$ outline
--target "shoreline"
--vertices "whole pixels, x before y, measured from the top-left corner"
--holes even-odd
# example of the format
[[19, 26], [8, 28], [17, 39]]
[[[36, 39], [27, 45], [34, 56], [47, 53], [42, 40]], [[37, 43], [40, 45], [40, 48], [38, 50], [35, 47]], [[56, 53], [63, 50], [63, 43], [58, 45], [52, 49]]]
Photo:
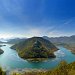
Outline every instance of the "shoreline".
[[72, 54], [75, 54], [75, 46], [67, 45], [63, 46], [68, 49]]
[[26, 68], [24, 69], [15, 69], [10, 71], [6, 71], [7, 74], [12, 75], [14, 73], [22, 74], [29, 73], [36, 73], [34, 74], [38, 73], [42, 73], [41, 72], [45, 73], [49, 71], [50, 70], [44, 69], [32, 69]]

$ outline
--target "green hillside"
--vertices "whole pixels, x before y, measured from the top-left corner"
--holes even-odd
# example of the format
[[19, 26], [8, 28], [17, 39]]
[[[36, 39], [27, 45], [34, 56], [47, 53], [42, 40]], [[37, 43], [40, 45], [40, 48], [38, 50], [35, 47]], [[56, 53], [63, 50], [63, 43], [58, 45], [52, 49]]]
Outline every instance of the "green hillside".
[[31, 38], [30, 38], [26, 40], [12, 46], [11, 48], [16, 49], [20, 57], [25, 58], [23, 59], [30, 58], [48, 58], [55, 57], [54, 52], [55, 51], [59, 49], [57, 48], [49, 41], [41, 37], [33, 37]]

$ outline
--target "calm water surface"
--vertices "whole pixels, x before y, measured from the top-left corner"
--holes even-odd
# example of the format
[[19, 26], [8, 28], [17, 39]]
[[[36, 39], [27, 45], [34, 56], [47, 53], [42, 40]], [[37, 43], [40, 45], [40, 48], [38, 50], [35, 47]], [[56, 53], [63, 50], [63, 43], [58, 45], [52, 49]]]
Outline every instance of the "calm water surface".
[[47, 69], [51, 69], [57, 66], [57, 65], [61, 60], [65, 60], [69, 63], [73, 62], [74, 60], [75, 62], [75, 55], [70, 52], [70, 51], [65, 48], [61, 47], [59, 47], [59, 50], [55, 52], [56, 58], [45, 60], [47, 61], [39, 62], [29, 62], [20, 58], [15, 50], [9, 48], [12, 46], [9, 44], [5, 44], [7, 45], [0, 48], [4, 50], [4, 52], [1, 56], [0, 54], [0, 66], [7, 70], [15, 69], [20, 68], [20, 69], [27, 68], [34, 68], [32, 69], [36, 68], [39, 69], [40, 68]]

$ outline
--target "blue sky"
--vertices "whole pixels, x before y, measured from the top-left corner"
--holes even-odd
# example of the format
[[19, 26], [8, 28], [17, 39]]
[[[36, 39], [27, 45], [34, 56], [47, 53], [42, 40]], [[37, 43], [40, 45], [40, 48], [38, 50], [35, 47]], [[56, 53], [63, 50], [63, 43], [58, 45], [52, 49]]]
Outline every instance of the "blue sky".
[[0, 0], [0, 38], [18, 37], [24, 37], [41, 36], [46, 36], [46, 35], [50, 37], [66, 36], [75, 35], [75, 0]]

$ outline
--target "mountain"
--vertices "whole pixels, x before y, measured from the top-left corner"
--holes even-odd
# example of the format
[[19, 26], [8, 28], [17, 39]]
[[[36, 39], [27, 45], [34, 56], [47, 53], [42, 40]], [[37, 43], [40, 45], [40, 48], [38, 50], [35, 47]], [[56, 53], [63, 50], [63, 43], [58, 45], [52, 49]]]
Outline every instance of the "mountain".
[[20, 57], [25, 58], [23, 59], [28, 58], [26, 59], [31, 58], [48, 58], [55, 57], [54, 52], [54, 51], [58, 50], [58, 48], [54, 46], [51, 42], [41, 37], [34, 37], [30, 38], [26, 40], [12, 46], [11, 48], [17, 50], [18, 53]]
[[50, 38], [46, 36], [44, 36], [42, 37], [50, 41], [56, 45], [60, 45], [63, 46], [69, 50], [74, 54], [75, 54], [75, 35], [73, 35], [69, 37], [63, 36], [65, 37], [52, 37]]
[[66, 36], [62, 37], [50, 37], [44, 36], [42, 37], [52, 42], [53, 43], [62, 43], [71, 44], [75, 44], [75, 35], [73, 35], [69, 37]]
[[7, 40], [7, 43], [14, 44], [18, 43], [26, 39], [27, 38], [15, 38]]

